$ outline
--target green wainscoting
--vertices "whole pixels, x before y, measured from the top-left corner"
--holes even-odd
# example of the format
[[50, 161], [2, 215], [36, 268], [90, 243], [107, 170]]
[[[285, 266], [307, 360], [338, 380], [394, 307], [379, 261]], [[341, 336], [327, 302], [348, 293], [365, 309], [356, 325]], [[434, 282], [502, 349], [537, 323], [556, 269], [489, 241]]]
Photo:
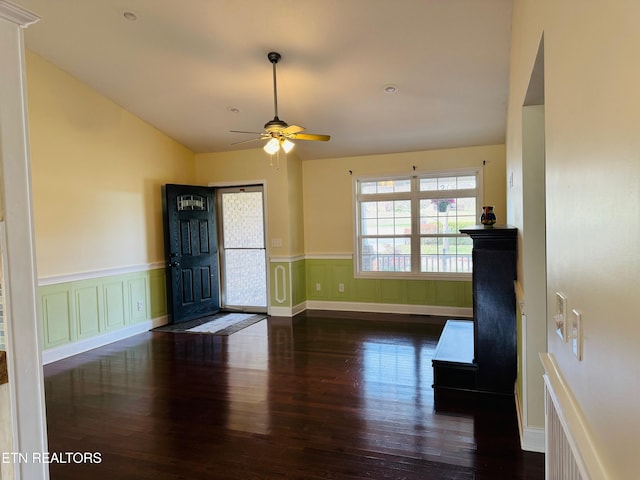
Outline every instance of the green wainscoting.
[[[38, 289], [42, 327], [42, 343], [44, 351], [131, 327], [137, 324], [166, 316], [165, 269], [159, 268], [144, 271], [44, 285]], [[309, 259], [297, 258], [290, 260], [277, 260], [269, 262], [270, 288], [270, 305], [277, 314], [292, 313], [304, 310], [306, 303], [313, 302], [326, 308], [339, 309], [341, 301], [350, 307], [359, 304], [395, 305], [472, 308], [472, 294], [471, 281], [445, 281], [398, 279], [354, 279], [353, 261], [349, 259]]]
[[299, 259], [291, 263], [292, 290], [291, 288], [292, 306], [300, 305], [306, 300], [307, 293], [306, 286], [306, 263], [304, 259]]
[[148, 320], [166, 315], [165, 271], [163, 268], [53, 284], [39, 287], [40, 313], [42, 325], [42, 343], [45, 350], [121, 329]]
[[285, 261], [271, 261], [269, 264], [270, 286], [270, 306], [278, 308], [292, 308], [292, 270], [291, 266], [293, 262]]
[[289, 260], [273, 260], [269, 263], [270, 279], [270, 306], [278, 308], [290, 308], [295, 306], [304, 304], [307, 295], [306, 282], [306, 262], [302, 257]]
[[353, 259], [306, 259], [306, 301], [346, 302], [410, 305], [424, 305], [463, 308], [472, 308], [472, 280], [466, 281], [424, 280], [406, 279], [366, 279], [354, 278]]

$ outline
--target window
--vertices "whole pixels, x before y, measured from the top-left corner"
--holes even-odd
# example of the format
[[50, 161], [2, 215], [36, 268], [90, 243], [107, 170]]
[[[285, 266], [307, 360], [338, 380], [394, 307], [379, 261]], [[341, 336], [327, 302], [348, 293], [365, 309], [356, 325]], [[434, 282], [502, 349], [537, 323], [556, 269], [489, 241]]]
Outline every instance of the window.
[[479, 216], [480, 180], [480, 170], [370, 179], [356, 179], [356, 252], [356, 275], [377, 277], [424, 276], [467, 278], [472, 270], [472, 241], [468, 236], [460, 233], [460, 229], [476, 224]]

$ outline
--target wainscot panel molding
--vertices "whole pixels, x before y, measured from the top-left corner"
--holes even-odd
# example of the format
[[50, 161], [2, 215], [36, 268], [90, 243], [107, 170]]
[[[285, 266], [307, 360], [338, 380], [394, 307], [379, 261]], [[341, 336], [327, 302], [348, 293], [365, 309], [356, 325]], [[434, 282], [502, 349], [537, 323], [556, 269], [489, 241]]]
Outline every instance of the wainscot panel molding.
[[[612, 478], [605, 467], [583, 414], [568, 384], [562, 375], [553, 354], [545, 352], [539, 354], [544, 368], [545, 393], [546, 453], [546, 471], [555, 473], [561, 471], [573, 461], [583, 479], [603, 479]], [[562, 478], [558, 476], [549, 478]]]
[[544, 370], [545, 398], [546, 464], [546, 471], [557, 475], [549, 478], [570, 478], [557, 476], [565, 473], [565, 467], [576, 467], [581, 478], [594, 480], [612, 478], [607, 471], [583, 414], [568, 384], [562, 375], [553, 354], [544, 351], [540, 356]]
[[268, 311], [270, 315], [277, 316], [293, 316], [296, 310], [293, 306], [304, 302], [306, 295], [306, 272], [305, 257], [299, 255], [288, 257], [269, 257], [269, 302]]
[[41, 307], [40, 311], [43, 336], [42, 348], [47, 348], [56, 346], [71, 342], [77, 339], [76, 330], [77, 326], [73, 319], [75, 318], [75, 310], [71, 295], [70, 289], [63, 285], [59, 286], [55, 285], [48, 288], [46, 295], [42, 295], [40, 289], [38, 292]]
[[98, 334], [105, 329], [101, 321], [102, 316], [100, 307], [101, 299], [101, 290], [96, 284], [83, 287], [74, 288], [74, 297], [76, 309], [76, 315], [75, 319], [77, 324], [78, 339], [84, 339]]
[[63, 283], [94, 279], [100, 278], [148, 271], [160, 269], [164, 269], [166, 263], [161, 261], [151, 263], [121, 267], [117, 267], [105, 269], [83, 272], [72, 273], [45, 277], [40, 277], [38, 281], [38, 286], [45, 286]]
[[49, 362], [131, 336], [167, 322], [165, 282], [165, 268], [151, 269], [139, 268], [132, 272], [129, 268], [108, 270], [123, 272], [115, 275], [101, 276], [93, 275], [77, 280], [39, 286], [38, 291], [41, 321], [43, 326], [43, 357]]

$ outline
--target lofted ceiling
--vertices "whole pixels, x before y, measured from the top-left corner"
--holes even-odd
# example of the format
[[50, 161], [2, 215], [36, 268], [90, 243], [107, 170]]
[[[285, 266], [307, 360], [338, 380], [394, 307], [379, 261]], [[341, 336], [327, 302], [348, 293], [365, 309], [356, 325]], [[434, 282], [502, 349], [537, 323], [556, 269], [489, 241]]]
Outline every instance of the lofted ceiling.
[[[296, 151], [303, 160], [505, 143], [512, 0], [127, 0], [11, 0], [41, 17], [40, 21], [25, 30], [25, 43], [29, 48], [197, 153], [261, 147], [263, 142], [230, 145], [253, 137], [228, 130], [261, 131], [265, 123], [273, 118], [272, 68], [266, 53], [277, 50], [283, 57], [278, 65], [278, 107], [280, 120], [306, 127], [309, 133], [331, 134], [331, 142], [296, 142]], [[386, 85], [397, 85], [396, 93], [385, 93]]]

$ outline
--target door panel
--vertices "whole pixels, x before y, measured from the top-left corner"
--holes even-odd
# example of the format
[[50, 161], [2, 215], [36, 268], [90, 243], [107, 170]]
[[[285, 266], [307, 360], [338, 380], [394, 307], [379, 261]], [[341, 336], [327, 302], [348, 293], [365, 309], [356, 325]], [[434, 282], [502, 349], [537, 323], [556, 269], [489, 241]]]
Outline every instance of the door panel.
[[168, 297], [169, 308], [173, 323], [179, 323], [215, 313], [220, 309], [219, 300], [219, 286], [218, 253], [216, 232], [215, 203], [213, 189], [205, 187], [178, 185], [165, 185], [165, 248], [168, 260], [167, 275]]
[[220, 225], [220, 252], [222, 268], [223, 302], [224, 308], [261, 312], [267, 312], [266, 261], [263, 190], [261, 186], [223, 188], [217, 190]]

